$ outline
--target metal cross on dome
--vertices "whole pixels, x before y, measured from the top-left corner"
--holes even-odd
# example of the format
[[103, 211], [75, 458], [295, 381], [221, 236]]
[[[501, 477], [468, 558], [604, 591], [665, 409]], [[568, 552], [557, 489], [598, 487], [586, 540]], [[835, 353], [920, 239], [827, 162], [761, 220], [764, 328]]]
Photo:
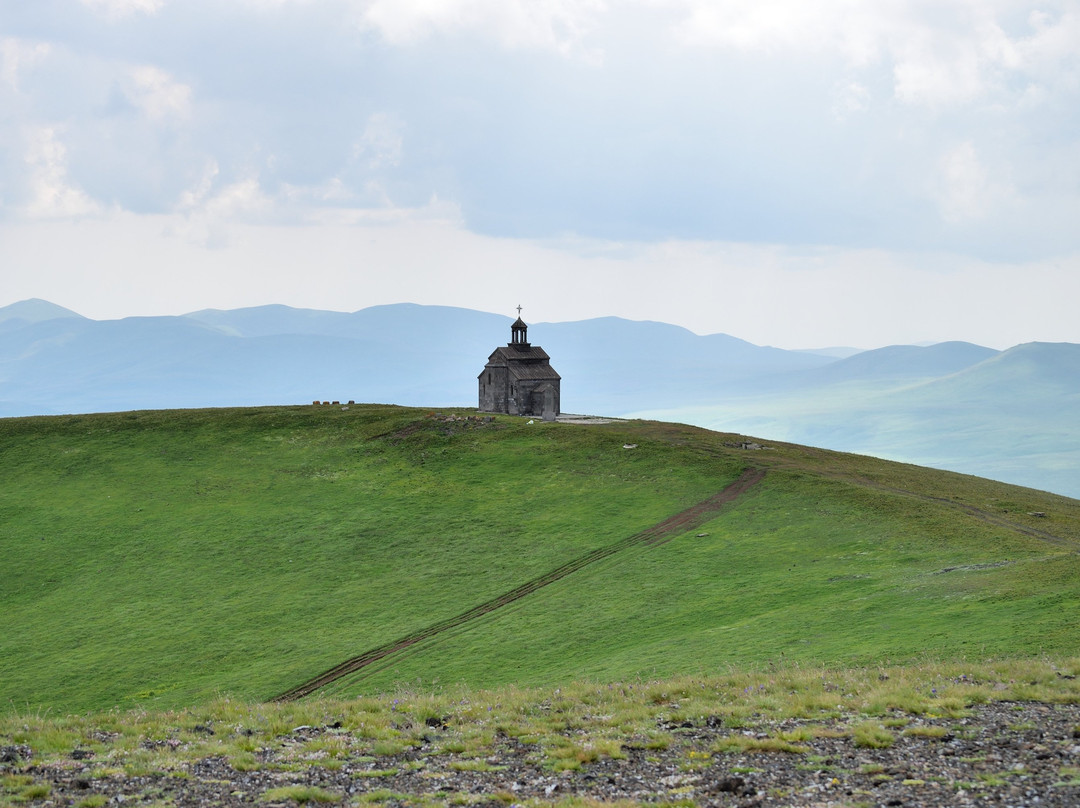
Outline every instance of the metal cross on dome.
[[522, 310], [522, 306], [520, 304], [517, 306], [517, 310], [519, 318], [520, 320], [520, 314]]

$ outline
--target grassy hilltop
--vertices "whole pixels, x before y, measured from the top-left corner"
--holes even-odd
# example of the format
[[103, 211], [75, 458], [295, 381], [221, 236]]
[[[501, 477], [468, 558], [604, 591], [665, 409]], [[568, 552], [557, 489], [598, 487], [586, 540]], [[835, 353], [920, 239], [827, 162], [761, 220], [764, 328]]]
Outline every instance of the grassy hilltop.
[[[778, 443], [759, 450], [739, 449], [741, 438], [673, 424], [638, 422], [591, 425], [530, 423], [517, 418], [465, 419], [474, 412], [356, 406], [168, 411], [0, 420], [0, 615], [0, 710], [81, 710], [134, 705], [174, 707], [207, 701], [222, 693], [267, 700], [349, 658], [450, 620], [450, 626], [329, 685], [323, 693], [348, 696], [408, 686], [550, 685], [582, 678], [605, 680], [700, 673], [778, 663], [857, 665], [1078, 653], [1074, 614], [1080, 602], [1080, 501], [960, 475]], [[721, 491], [749, 469], [765, 470], [764, 478], [691, 529], [638, 543], [626, 540]], [[594, 561], [489, 613], [454, 624], [454, 617], [595, 551]]]

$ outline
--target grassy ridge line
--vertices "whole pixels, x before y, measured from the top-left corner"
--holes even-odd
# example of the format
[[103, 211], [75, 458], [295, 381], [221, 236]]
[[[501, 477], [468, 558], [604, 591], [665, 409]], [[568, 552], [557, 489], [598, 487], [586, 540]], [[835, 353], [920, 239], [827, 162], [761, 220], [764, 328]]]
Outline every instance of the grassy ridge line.
[[993, 525], [1010, 529], [1028, 536], [1046, 541], [1074, 552], [1080, 552], [1080, 542], [1061, 537], [1044, 530], [1019, 523], [1014, 520], [1007, 519], [981, 508], [951, 500], [947, 498], [923, 494], [904, 489], [881, 485], [869, 480], [858, 480], [863, 484], [881, 490], [917, 498], [929, 502], [939, 503], [961, 511]]
[[670, 539], [675, 533], [688, 531], [701, 524], [724, 505], [747, 491], [763, 479], [766, 471], [748, 467], [737, 480], [716, 495], [653, 526], [613, 544], [582, 555], [553, 570], [454, 617], [436, 623], [422, 630], [378, 647], [346, 661], [277, 696], [272, 700], [279, 702], [295, 700], [307, 696], [328, 684], [430, 637], [469, 622], [528, 595], [589, 565], [635, 545], [654, 545]]

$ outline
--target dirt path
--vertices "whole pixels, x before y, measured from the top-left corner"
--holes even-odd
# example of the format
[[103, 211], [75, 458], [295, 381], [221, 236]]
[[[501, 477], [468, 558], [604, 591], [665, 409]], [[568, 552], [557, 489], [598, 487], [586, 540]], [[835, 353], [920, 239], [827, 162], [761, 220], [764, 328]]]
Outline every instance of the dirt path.
[[477, 619], [493, 611], [516, 601], [587, 566], [635, 546], [653, 546], [664, 543], [677, 535], [690, 531], [707, 521], [726, 504], [736, 499], [758, 483], [765, 475], [765, 470], [757, 468], [747, 468], [737, 480], [715, 495], [659, 523], [611, 545], [591, 551], [521, 585], [462, 613], [370, 650], [346, 661], [299, 685], [276, 696], [273, 701], [290, 701], [304, 697], [337, 680], [431, 637]]

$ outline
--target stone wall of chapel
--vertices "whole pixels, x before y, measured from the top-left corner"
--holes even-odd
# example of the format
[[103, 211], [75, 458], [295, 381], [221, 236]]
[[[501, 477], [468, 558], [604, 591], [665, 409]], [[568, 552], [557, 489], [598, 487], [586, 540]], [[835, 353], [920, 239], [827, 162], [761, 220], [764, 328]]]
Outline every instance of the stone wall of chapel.
[[509, 412], [508, 405], [508, 371], [505, 367], [485, 368], [479, 379], [479, 409], [488, 412], [498, 412], [505, 413]]

